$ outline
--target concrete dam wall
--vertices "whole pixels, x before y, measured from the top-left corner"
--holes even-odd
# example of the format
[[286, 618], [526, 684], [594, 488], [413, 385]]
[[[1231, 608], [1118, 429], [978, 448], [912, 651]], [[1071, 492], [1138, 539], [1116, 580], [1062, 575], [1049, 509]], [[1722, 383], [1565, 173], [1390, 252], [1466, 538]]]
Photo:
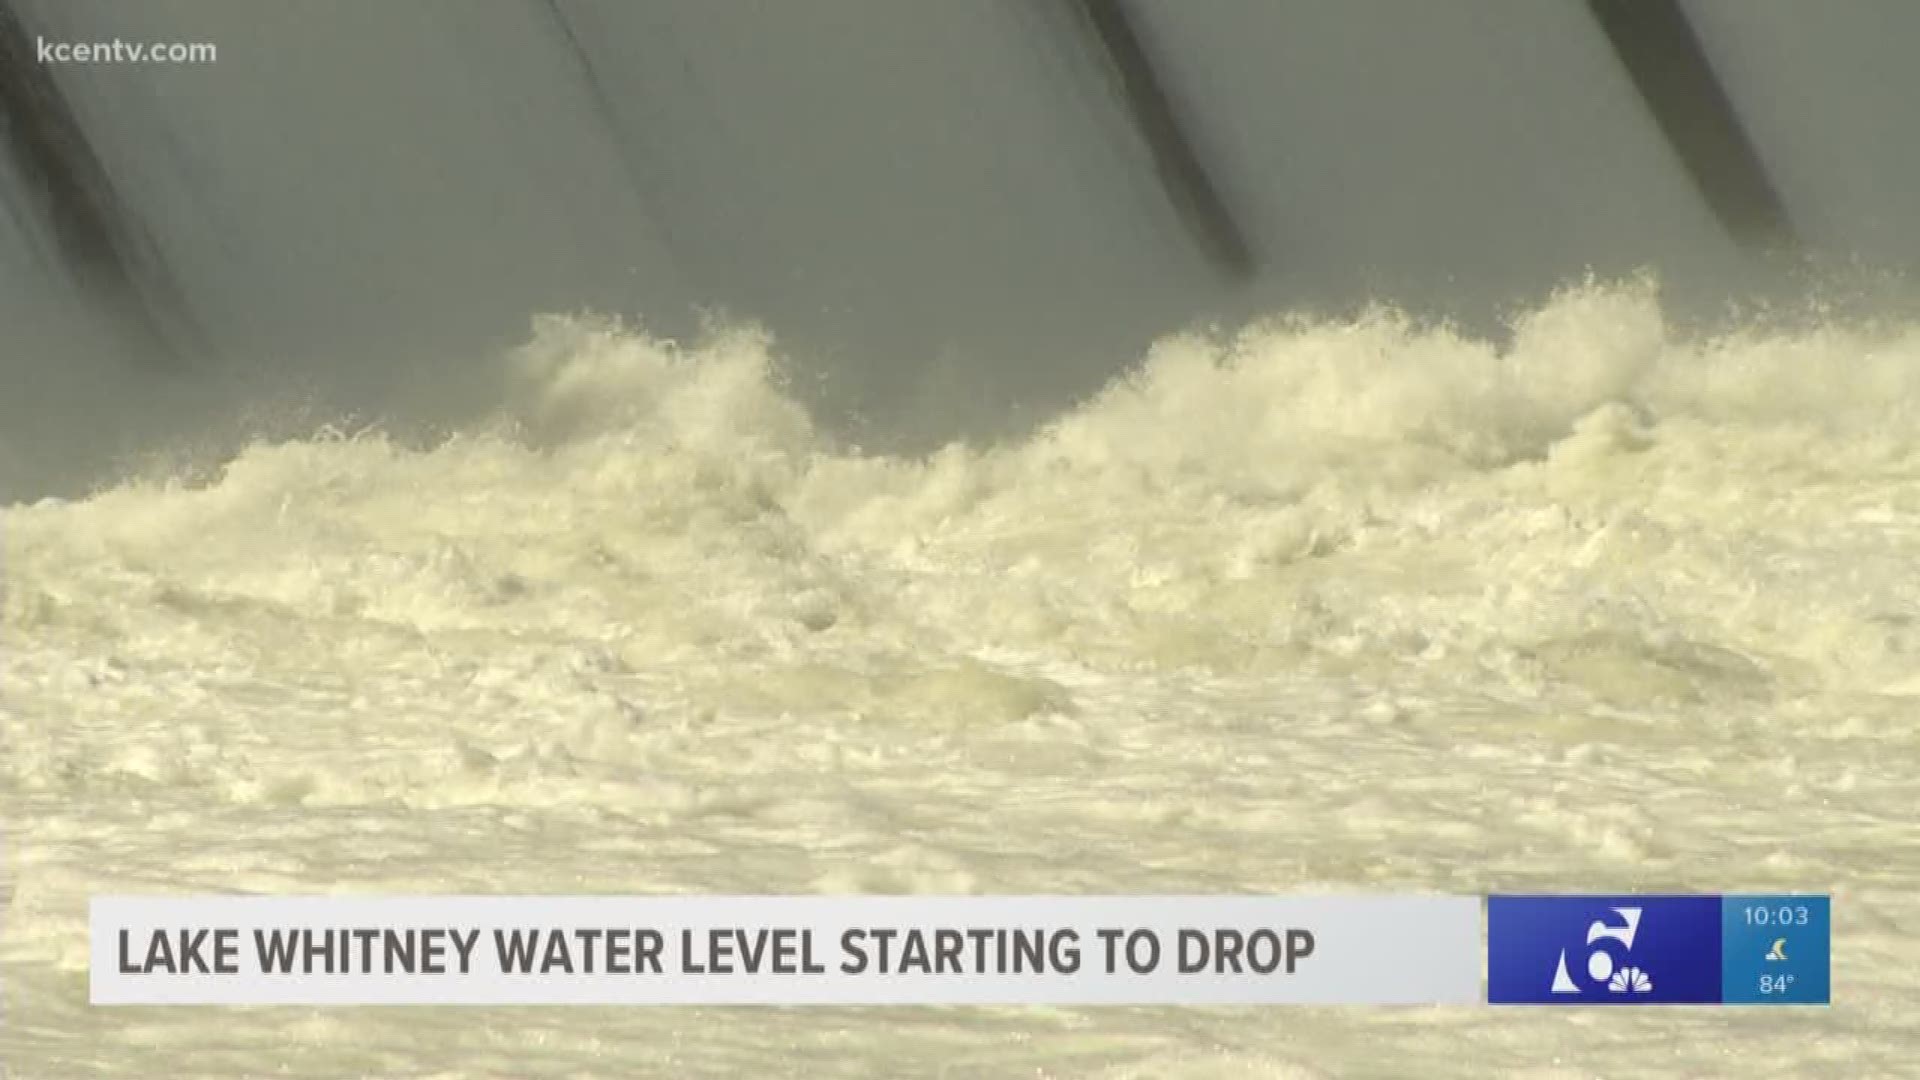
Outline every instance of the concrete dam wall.
[[[714, 320], [764, 324], [829, 414], [871, 437], [925, 441], [1032, 421], [1133, 363], [1158, 334], [1296, 309], [1343, 310], [1374, 299], [1479, 328], [1579, 277], [1651, 270], [1702, 307], [1797, 280], [1808, 260], [1902, 273], [1920, 259], [1920, 142], [1910, 131], [1920, 7], [1886, 0], [1647, 3], [1571, 0], [1206, 0], [983, 0], [979, 3], [348, 0], [321, 5], [225, 0], [7, 0], [0, 26], [5, 138], [0, 159], [0, 496], [25, 497], [91, 481], [123, 456], [270, 401], [331, 414], [453, 423], [486, 392], [482, 361], [524, 340], [534, 313], [589, 310], [624, 316], [664, 335], [692, 336]], [[117, 41], [214, 44], [211, 63], [46, 63], [45, 45]]]

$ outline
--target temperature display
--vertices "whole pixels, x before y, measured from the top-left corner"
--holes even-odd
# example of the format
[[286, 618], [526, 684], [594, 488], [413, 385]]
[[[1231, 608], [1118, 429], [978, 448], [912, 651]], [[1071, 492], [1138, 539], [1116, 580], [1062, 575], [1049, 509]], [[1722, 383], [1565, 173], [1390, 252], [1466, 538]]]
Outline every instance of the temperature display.
[[1727, 1003], [1770, 1004], [1827, 1004], [1830, 999], [1830, 898], [1825, 896], [1727, 896], [1722, 898], [1722, 1000]]

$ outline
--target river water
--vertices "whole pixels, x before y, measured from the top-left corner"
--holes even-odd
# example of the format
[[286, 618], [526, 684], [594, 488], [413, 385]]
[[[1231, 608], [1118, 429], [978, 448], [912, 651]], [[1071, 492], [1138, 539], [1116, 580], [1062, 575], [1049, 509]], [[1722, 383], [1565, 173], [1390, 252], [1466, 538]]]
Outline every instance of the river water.
[[[1920, 818], [1920, 326], [1854, 323], [1683, 338], [1646, 286], [1572, 288], [1520, 319], [1506, 344], [1415, 325], [1391, 312], [1165, 340], [1127, 376], [1029, 436], [909, 458], [862, 452], [824, 433], [784, 385], [773, 345], [742, 332], [682, 351], [605, 322], [551, 318], [501, 367], [495, 415], [429, 447], [354, 428], [253, 445], [197, 473], [130, 480], [82, 499], [6, 506], [0, 781], [10, 894], [0, 944], [6, 987], [0, 1054], [13, 1077], [772, 1077], [1895, 1076], [1920, 1061]], [[1823, 1010], [1164, 1009], [354, 1010], [93, 1009], [87, 1005], [85, 899], [100, 892], [469, 892], [473, 893], [1829, 891], [1835, 896], [1834, 1007]]]

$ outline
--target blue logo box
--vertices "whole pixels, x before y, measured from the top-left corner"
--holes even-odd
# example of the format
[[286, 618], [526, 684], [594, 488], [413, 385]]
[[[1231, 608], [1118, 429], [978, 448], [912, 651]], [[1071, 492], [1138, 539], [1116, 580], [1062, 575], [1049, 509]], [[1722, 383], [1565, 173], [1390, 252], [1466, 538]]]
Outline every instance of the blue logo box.
[[1507, 895], [1488, 897], [1488, 1001], [1495, 1004], [1826, 1004], [1830, 994], [1830, 899], [1822, 895], [1619, 895], [1605, 896]]

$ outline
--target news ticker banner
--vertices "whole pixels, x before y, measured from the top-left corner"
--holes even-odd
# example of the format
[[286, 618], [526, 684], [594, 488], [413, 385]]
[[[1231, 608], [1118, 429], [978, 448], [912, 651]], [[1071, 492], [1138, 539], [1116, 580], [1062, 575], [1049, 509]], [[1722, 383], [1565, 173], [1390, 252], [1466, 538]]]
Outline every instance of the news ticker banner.
[[1470, 1004], [1825, 1003], [1828, 999], [1829, 901], [1825, 896], [958, 896], [348, 896], [99, 897], [90, 903], [91, 999], [95, 1005], [459, 1005]]
[[292, 897], [94, 898], [91, 907], [91, 999], [96, 1004], [630, 1004], [635, 1005], [808, 1004], [1214, 1004], [1474, 1002], [1480, 999], [1479, 899], [1427, 896], [1270, 897], [862, 896], [630, 897]]

